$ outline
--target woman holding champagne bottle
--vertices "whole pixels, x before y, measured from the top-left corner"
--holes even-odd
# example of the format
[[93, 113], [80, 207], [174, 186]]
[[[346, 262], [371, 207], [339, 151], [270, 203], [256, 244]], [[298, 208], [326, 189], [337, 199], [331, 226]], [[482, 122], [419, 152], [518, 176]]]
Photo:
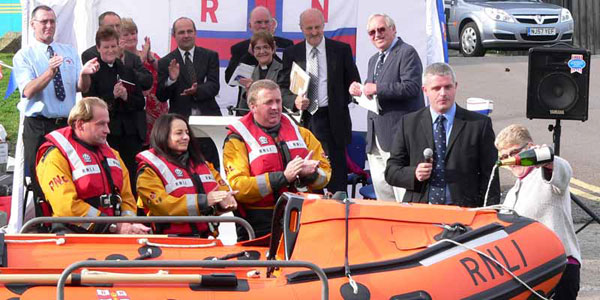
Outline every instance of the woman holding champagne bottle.
[[[572, 174], [571, 166], [566, 160], [554, 155], [548, 147], [535, 145], [528, 130], [522, 125], [513, 124], [502, 130], [496, 137], [495, 144], [499, 154], [499, 165], [507, 164], [513, 174], [517, 179], [514, 186], [509, 190], [503, 204], [514, 210], [519, 214], [539, 221], [554, 231], [564, 245], [567, 257], [567, 266], [555, 290], [555, 296], [551, 299], [576, 299], [579, 290], [580, 280], [580, 268], [581, 258], [579, 246], [574, 228], [571, 212], [571, 203], [569, 185]], [[531, 158], [521, 160], [519, 156], [528, 157], [524, 151], [535, 150]]]

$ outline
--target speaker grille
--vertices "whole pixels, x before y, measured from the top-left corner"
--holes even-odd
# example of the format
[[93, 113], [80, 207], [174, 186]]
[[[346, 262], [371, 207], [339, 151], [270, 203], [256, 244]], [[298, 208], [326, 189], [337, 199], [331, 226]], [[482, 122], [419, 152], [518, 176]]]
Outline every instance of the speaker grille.
[[550, 73], [543, 77], [538, 86], [539, 101], [550, 110], [569, 110], [577, 103], [579, 91], [577, 84], [572, 78], [564, 73], [556, 73]]
[[[530, 119], [556, 119], [579, 120], [584, 121], [588, 119], [588, 101], [590, 62], [590, 54], [588, 50], [561, 44], [531, 48], [529, 52], [528, 80], [527, 91], [527, 109], [526, 116]], [[585, 66], [580, 70], [575, 67], [584, 65], [579, 59], [585, 61]]]

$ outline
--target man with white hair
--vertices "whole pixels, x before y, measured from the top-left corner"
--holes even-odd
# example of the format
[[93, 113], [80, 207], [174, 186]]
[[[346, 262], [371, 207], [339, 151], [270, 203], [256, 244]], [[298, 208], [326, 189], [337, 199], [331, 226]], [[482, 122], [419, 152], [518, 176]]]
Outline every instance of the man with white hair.
[[386, 163], [389, 158], [393, 137], [398, 127], [400, 118], [407, 113], [415, 111], [424, 106], [423, 95], [421, 89], [422, 63], [416, 50], [397, 36], [395, 24], [391, 18], [384, 14], [375, 14], [370, 16], [368, 20], [367, 31], [369, 38], [378, 51], [369, 59], [367, 79], [363, 91], [359, 82], [353, 82], [349, 89], [352, 96], [359, 96], [363, 93], [373, 101], [376, 97], [379, 110], [379, 114], [369, 110], [367, 120], [367, 145], [366, 150], [377, 200], [401, 201], [405, 189], [393, 187], [385, 181], [384, 174]]

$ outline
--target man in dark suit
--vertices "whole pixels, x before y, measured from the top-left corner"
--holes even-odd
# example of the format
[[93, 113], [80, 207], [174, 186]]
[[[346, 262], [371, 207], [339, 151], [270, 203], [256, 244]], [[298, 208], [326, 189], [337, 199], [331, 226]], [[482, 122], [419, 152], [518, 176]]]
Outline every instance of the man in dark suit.
[[[153, 83], [152, 75], [143, 65], [140, 58], [135, 54], [128, 51], [122, 50], [123, 52], [122, 56], [120, 59], [126, 67], [130, 68], [133, 70], [136, 81], [142, 90], [146, 90], [151, 88]], [[98, 16], [99, 27], [108, 26], [113, 28], [116, 32], [120, 34], [121, 19], [119, 15], [112, 11], [107, 11]], [[89, 48], [82, 53], [81, 56], [82, 64], [94, 58], [100, 58], [100, 55], [97, 49], [96, 45]], [[87, 93], [83, 93], [83, 97], [92, 96]]]
[[[284, 105], [291, 109], [303, 110], [302, 124], [313, 132], [322, 145], [330, 160], [332, 167], [332, 176], [327, 187], [329, 192], [347, 191], [347, 170], [345, 150], [351, 139], [351, 122], [348, 106], [350, 102], [349, 87], [352, 82], [360, 80], [360, 76], [354, 63], [351, 48], [348, 44], [324, 38], [324, 18], [320, 10], [314, 9], [308, 9], [300, 15], [300, 25], [306, 40], [286, 49], [283, 56], [283, 69], [279, 77], [284, 95]], [[290, 83], [289, 78], [293, 61], [309, 72], [311, 77], [308, 91], [303, 95], [293, 96], [289, 90]]]
[[[160, 102], [169, 101], [169, 112], [181, 114], [186, 117], [193, 116], [222, 116], [221, 112], [215, 98], [219, 91], [219, 58], [216, 52], [195, 45], [196, 35], [196, 28], [194, 23], [191, 19], [183, 17], [176, 20], [173, 25], [172, 34], [176, 41], [178, 48], [159, 60], [158, 65], [158, 82], [156, 96]], [[201, 149], [206, 159], [216, 166], [220, 166], [218, 152], [214, 143], [210, 138], [201, 138]]]
[[[230, 50], [231, 52], [231, 57], [228, 65], [225, 71], [225, 81], [228, 83], [235, 70], [240, 63], [257, 66], [258, 64], [256, 59], [250, 51], [250, 38], [233, 45]], [[250, 14], [248, 26], [251, 32], [254, 33], [262, 31], [266, 31], [273, 34], [277, 25], [277, 21], [272, 17], [270, 12], [265, 6], [257, 6], [252, 10]], [[275, 42], [275, 47], [274, 52], [281, 49], [282, 50], [293, 45], [293, 41], [285, 38], [274, 36]], [[238, 102], [236, 106], [239, 108], [248, 105], [244, 103], [240, 103], [240, 100], [246, 100], [241, 98], [242, 90], [243, 89], [239, 88], [238, 97]], [[274, 59], [281, 63], [281, 61], [278, 56], [274, 54]]]
[[169, 113], [177, 113], [187, 117], [193, 115], [222, 116], [215, 98], [219, 91], [219, 64], [218, 53], [195, 45], [196, 29], [194, 22], [188, 18], [183, 17], [176, 20], [173, 25], [172, 34], [176, 41], [178, 48], [159, 60], [158, 67], [158, 75], [157, 98], [163, 102], [170, 100]]
[[[364, 86], [364, 94], [372, 99], [376, 98], [379, 108], [379, 114], [368, 110], [367, 125], [367, 156], [376, 195], [379, 200], [392, 200], [401, 201], [405, 189], [390, 186], [385, 180], [384, 173], [392, 144], [392, 139], [402, 116], [410, 112], [416, 111], [424, 106], [423, 95], [421, 89], [422, 65], [417, 52], [412, 46], [404, 42], [400, 37], [396, 37], [396, 30], [394, 22], [390, 17], [384, 14], [374, 14], [368, 18], [367, 32], [372, 43], [379, 51], [369, 59], [367, 80]], [[362, 92], [360, 83], [354, 82], [350, 88], [350, 93], [354, 96], [360, 96]]]
[[[392, 144], [391, 154], [385, 172], [385, 178], [390, 185], [406, 188], [403, 202], [413, 202], [456, 205], [470, 207], [482, 206], [487, 193], [489, 205], [499, 203], [500, 191], [497, 169], [488, 192], [489, 179], [497, 157], [497, 151], [494, 146], [494, 135], [491, 119], [484, 115], [466, 110], [455, 104], [456, 82], [454, 72], [450, 66], [444, 63], [434, 63], [426, 68], [423, 89], [429, 100], [429, 106], [415, 112], [407, 114], [401, 119]], [[424, 152], [426, 148], [434, 149], [432, 158], [424, 159]]]

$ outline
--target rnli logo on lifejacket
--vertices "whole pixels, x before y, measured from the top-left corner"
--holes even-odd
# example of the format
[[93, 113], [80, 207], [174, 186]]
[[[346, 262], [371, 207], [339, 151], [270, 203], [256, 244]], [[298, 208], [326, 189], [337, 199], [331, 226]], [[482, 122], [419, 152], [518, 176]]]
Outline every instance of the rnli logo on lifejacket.
[[259, 143], [262, 145], [264, 145], [268, 143], [268, 139], [264, 136], [260, 136], [262, 137], [259, 137]]
[[84, 162], [89, 163], [93, 162], [92, 161], [90, 156], [86, 153], [85, 153], [82, 155]]
[[183, 172], [182, 170], [177, 168], [178, 169], [174, 169], [176, 170], [174, 171], [177, 177], [181, 177], [183, 176]]

